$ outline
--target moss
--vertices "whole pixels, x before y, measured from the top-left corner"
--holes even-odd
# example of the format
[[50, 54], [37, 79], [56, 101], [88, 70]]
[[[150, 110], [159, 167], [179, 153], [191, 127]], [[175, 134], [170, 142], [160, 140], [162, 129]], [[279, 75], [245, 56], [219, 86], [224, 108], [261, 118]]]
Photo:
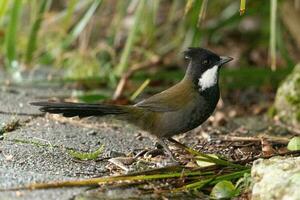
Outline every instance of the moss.
[[299, 110], [296, 115], [296, 119], [299, 123], [300, 121], [300, 110]]
[[300, 96], [292, 95], [287, 95], [286, 98], [287, 102], [291, 104], [292, 105], [296, 105], [296, 106], [300, 105]]
[[272, 106], [268, 109], [267, 114], [270, 118], [273, 118], [277, 113], [277, 109], [273, 106]]
[[276, 106], [278, 116], [284, 121], [288, 124], [289, 124], [298, 128], [299, 127], [300, 129], [300, 74], [300, 64], [296, 65], [293, 71], [285, 80], [278, 89], [277, 92], [275, 102], [275, 108]]
[[300, 76], [298, 77], [297, 78], [295, 81], [297, 85], [300, 85]]

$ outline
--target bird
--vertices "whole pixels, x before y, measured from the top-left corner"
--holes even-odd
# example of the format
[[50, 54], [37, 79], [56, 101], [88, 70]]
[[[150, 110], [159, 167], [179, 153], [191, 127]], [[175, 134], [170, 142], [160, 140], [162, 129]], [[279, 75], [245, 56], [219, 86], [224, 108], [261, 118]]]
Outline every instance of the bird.
[[157, 141], [165, 150], [168, 155], [174, 160], [176, 159], [168, 147], [167, 140], [172, 140], [172, 136], [189, 131], [199, 126], [207, 120], [214, 111], [218, 102], [220, 97], [219, 80], [219, 75], [220, 67], [234, 58], [226, 56], [220, 56], [210, 50], [198, 47], [190, 47], [182, 53], [188, 64], [185, 74], [181, 81], [169, 88], [137, 103], [132, 105], [116, 105], [99, 103], [95, 104], [85, 103], [61, 102], [53, 102], [47, 101], [33, 102], [29, 103], [34, 106], [38, 106], [40, 111], [50, 113], [61, 114], [65, 117], [73, 117], [77, 116], [80, 118], [95, 116], [93, 117], [100, 117], [108, 115], [112, 115], [120, 120], [124, 120], [150, 133], [151, 135], [156, 137]]

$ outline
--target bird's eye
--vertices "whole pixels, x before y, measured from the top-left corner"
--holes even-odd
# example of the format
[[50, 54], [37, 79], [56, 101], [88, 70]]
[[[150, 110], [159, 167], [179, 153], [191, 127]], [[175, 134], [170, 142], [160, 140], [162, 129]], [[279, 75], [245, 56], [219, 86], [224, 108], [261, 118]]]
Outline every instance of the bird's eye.
[[205, 59], [202, 64], [207, 65], [209, 62], [207, 59]]

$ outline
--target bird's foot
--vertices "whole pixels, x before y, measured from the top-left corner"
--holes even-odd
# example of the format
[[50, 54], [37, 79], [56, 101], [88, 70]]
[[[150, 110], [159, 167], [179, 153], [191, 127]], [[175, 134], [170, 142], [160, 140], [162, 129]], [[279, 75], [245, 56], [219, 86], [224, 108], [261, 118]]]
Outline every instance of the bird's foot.
[[158, 144], [159, 144], [161, 145], [169, 157], [169, 159], [173, 161], [173, 162], [178, 164], [180, 163], [169, 148], [167, 144], [166, 143], [167, 139], [165, 138], [158, 138], [158, 142], [157, 140]]

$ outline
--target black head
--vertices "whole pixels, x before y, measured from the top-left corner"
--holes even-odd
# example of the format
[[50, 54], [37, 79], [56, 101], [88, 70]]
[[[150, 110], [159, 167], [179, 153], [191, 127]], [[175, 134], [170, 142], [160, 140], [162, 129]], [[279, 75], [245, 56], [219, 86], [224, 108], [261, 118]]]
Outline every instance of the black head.
[[210, 86], [214, 83], [217, 83], [219, 67], [228, 62], [232, 60], [232, 58], [223, 56], [219, 56], [216, 54], [206, 49], [190, 47], [184, 53], [185, 58], [189, 61], [189, 65], [186, 74], [187, 77], [192, 79], [193, 82], [197, 85], [201, 87], [200, 85], [200, 81], [201, 77], [203, 81], [202, 89]]

